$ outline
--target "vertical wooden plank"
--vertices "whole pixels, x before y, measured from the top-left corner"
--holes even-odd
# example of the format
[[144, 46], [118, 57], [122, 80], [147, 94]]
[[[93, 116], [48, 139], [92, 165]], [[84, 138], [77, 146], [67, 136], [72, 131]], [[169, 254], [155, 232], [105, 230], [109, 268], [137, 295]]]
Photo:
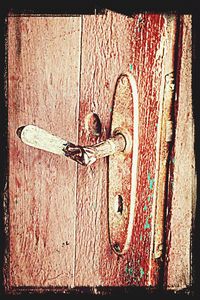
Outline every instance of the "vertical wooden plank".
[[[154, 203], [156, 200], [154, 196], [155, 190], [155, 184], [157, 169], [156, 170], [157, 162], [156, 147], [158, 136], [158, 121], [160, 106], [160, 88], [162, 80], [162, 69], [164, 49], [163, 43], [165, 32], [165, 19], [163, 15], [146, 14], [138, 16], [133, 40], [134, 50], [134, 66], [137, 71], [139, 92], [140, 114], [139, 124], [140, 129], [139, 148], [138, 186], [137, 193], [138, 194], [135, 214], [136, 214], [133, 238], [132, 240], [133, 244], [132, 248], [133, 256], [127, 264], [126, 269], [127, 276], [132, 283], [140, 286], [147, 285], [152, 285], [150, 269], [151, 267], [150, 263], [152, 252], [151, 244], [152, 239]], [[157, 279], [159, 275], [158, 270], [154, 270]]]
[[178, 83], [178, 91], [176, 99], [176, 108], [177, 114], [175, 138], [174, 154], [171, 160], [171, 171], [169, 175], [169, 187], [171, 191], [169, 195], [168, 204], [167, 244], [165, 278], [165, 284], [168, 289], [173, 289], [177, 290], [189, 287], [191, 284], [191, 276], [192, 272], [191, 267], [192, 263], [191, 258], [191, 236], [194, 210], [196, 198], [196, 192], [195, 188], [196, 184], [194, 147], [194, 124], [192, 108], [192, 23], [192, 19], [191, 15], [183, 15], [180, 23], [182, 30], [180, 33], [178, 59], [181, 65], [177, 65]]
[[[177, 15], [165, 15], [165, 30], [164, 37], [161, 44], [161, 51], [163, 52], [162, 75], [160, 88], [159, 111], [159, 117], [157, 127], [158, 131], [156, 147], [156, 169], [153, 200], [152, 221], [152, 228], [151, 257], [150, 268], [151, 276], [150, 274], [149, 284], [154, 286], [162, 283], [163, 261], [165, 249], [165, 214], [168, 189], [168, 181], [169, 163], [171, 155], [171, 151], [174, 139], [174, 111], [173, 107], [175, 95], [175, 55], [177, 44]], [[157, 276], [159, 272], [161, 276]]]
[[[165, 21], [163, 15], [144, 14], [140, 14], [129, 19], [128, 40], [124, 40], [124, 29], [122, 29], [121, 36], [121, 43], [125, 52], [124, 57], [129, 53], [127, 49], [130, 49], [130, 55], [128, 64], [126, 68], [132, 72], [136, 80], [138, 89], [139, 109], [139, 150], [138, 161], [137, 194], [135, 208], [135, 214], [133, 232], [131, 246], [127, 254], [122, 257], [115, 258], [115, 265], [113, 257], [109, 262], [104, 259], [104, 273], [106, 284], [123, 285], [149, 286], [150, 276], [149, 268], [150, 268], [152, 222], [153, 200], [154, 188], [156, 169], [156, 152], [157, 130], [159, 107], [161, 76], [161, 69], [163, 61], [162, 40], [164, 33], [164, 27]], [[118, 31], [122, 23], [118, 23], [115, 30]], [[158, 271], [155, 276], [159, 276]], [[126, 47], [128, 43], [130, 48]]]
[[[104, 16], [84, 17], [83, 22], [82, 59], [81, 81], [79, 142], [83, 144], [89, 144], [98, 141], [98, 138], [88, 132], [85, 125], [85, 118], [90, 112], [98, 114], [102, 124], [102, 129], [101, 140], [108, 138], [110, 133], [111, 118], [113, 101], [113, 95], [117, 78], [124, 71], [129, 70], [129, 64], [131, 52], [131, 47], [129, 37], [128, 18], [108, 11]], [[97, 161], [97, 162], [87, 169], [79, 168], [78, 171], [77, 211], [78, 219], [77, 225], [76, 260], [76, 284], [93, 286], [100, 285], [109, 285], [108, 281], [102, 280], [102, 270], [106, 262], [110, 263], [113, 256], [113, 262], [116, 266], [118, 259], [110, 248], [108, 234], [108, 221], [107, 214], [108, 210], [107, 197], [107, 186], [108, 182], [107, 171], [107, 158]], [[109, 283], [113, 284], [112, 277]], [[124, 43], [128, 46], [124, 49]], [[105, 271], [110, 268], [107, 266]], [[93, 45], [92, 50], [90, 45]], [[102, 254], [104, 257], [102, 261]]]
[[[100, 285], [100, 276], [99, 271], [100, 263], [99, 259], [101, 239], [100, 238], [100, 217], [102, 201], [100, 199], [106, 198], [106, 177], [104, 180], [105, 168], [105, 159], [102, 159], [91, 166], [85, 167], [78, 166], [77, 199], [77, 211], [76, 234], [75, 271], [75, 286], [91, 286]], [[98, 136], [89, 133], [86, 128], [87, 116], [91, 113], [97, 113], [102, 123], [102, 117], [99, 113], [98, 105], [100, 99], [95, 99], [94, 93], [96, 81], [96, 77], [95, 75], [98, 70], [96, 66], [96, 57], [95, 52], [97, 40], [96, 22], [102, 17], [96, 16], [83, 16], [82, 39], [81, 72], [80, 97], [79, 144], [86, 145], [92, 144], [98, 141]]]
[[109, 136], [113, 95], [117, 77], [123, 72], [131, 72], [137, 81], [139, 100], [139, 161], [137, 194], [133, 235], [130, 250], [125, 254], [119, 257], [112, 251], [109, 243], [107, 214], [108, 210], [107, 195], [107, 159], [96, 162], [93, 166], [86, 169], [79, 167], [78, 172], [77, 211], [76, 242], [76, 256], [75, 279], [76, 285], [88, 285], [92, 286], [101, 285], [109, 286], [134, 285], [144, 286], [149, 284], [149, 266], [150, 258], [152, 205], [156, 166], [156, 153], [157, 127], [159, 107], [159, 99], [163, 57], [163, 49], [161, 43], [161, 39], [164, 33], [164, 17], [160, 15], [140, 14], [129, 18], [125, 16], [108, 11], [105, 16], [84, 17], [83, 26], [81, 82], [79, 144], [90, 144], [98, 140], [95, 136], [86, 131], [85, 121], [86, 115], [92, 112], [98, 114], [102, 123], [102, 140]]
[[9, 227], [10, 234], [9, 255], [10, 264], [9, 269], [10, 280], [8, 284], [11, 288], [29, 286], [41, 288], [51, 286], [72, 286], [74, 281], [74, 256], [76, 196], [76, 165], [71, 161], [61, 157], [29, 147], [21, 143], [16, 134], [17, 127], [28, 124], [34, 124], [73, 142], [77, 142], [77, 116], [79, 97], [80, 39], [81, 32], [80, 27], [80, 17], [73, 18], [67, 17], [15, 17], [9, 16], [8, 21], [8, 96], [9, 122], [8, 126], [9, 136]]

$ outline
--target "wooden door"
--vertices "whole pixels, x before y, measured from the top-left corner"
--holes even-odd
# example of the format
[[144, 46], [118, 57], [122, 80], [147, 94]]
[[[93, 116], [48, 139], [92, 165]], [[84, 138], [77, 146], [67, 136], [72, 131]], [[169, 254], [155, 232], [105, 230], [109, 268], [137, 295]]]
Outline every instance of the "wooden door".
[[[159, 287], [163, 285], [168, 288], [181, 289], [191, 284], [190, 238], [192, 214], [192, 204], [194, 200], [194, 184], [191, 179], [186, 187], [180, 163], [190, 172], [194, 180], [194, 171], [191, 166], [194, 162], [193, 151], [193, 126], [191, 105], [191, 16], [183, 16], [141, 13], [130, 17], [107, 10], [103, 15], [77, 16], [8, 16], [8, 147], [9, 151], [8, 182], [9, 205], [5, 202], [8, 207], [9, 246], [7, 250], [5, 268], [5, 285], [8, 292], [25, 291], [67, 291], [74, 287], [89, 287], [93, 288], [122, 286]], [[105, 157], [89, 167], [78, 166], [74, 161], [23, 145], [15, 133], [18, 127], [28, 124], [33, 124], [74, 143], [82, 145], [90, 145], [109, 137], [113, 105], [113, 95], [117, 79], [121, 73], [131, 73], [136, 80], [139, 103], [139, 145], [137, 191], [133, 232], [130, 246], [126, 254], [118, 255], [111, 249], [108, 233], [108, 199], [107, 195], [108, 179], [108, 161]], [[101, 132], [99, 136], [86, 128], [87, 116], [91, 113], [97, 114], [101, 122]], [[184, 148], [181, 136], [184, 126], [187, 126], [186, 136], [192, 139]], [[183, 220], [189, 225], [182, 229]], [[175, 270], [180, 273], [175, 277]]]

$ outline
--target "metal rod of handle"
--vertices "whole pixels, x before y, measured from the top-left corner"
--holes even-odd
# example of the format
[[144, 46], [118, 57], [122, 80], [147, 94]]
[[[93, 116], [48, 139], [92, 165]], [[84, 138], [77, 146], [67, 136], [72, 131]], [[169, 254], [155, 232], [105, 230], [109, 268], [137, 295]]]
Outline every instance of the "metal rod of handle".
[[28, 125], [17, 128], [17, 134], [24, 143], [30, 146], [63, 156], [63, 155], [72, 159], [80, 164], [85, 166], [90, 165], [100, 158], [115, 154], [115, 153], [124, 151], [126, 147], [126, 140], [123, 134], [117, 133], [112, 137], [104, 141], [94, 145], [90, 146], [83, 146], [75, 145], [60, 138], [34, 125]]

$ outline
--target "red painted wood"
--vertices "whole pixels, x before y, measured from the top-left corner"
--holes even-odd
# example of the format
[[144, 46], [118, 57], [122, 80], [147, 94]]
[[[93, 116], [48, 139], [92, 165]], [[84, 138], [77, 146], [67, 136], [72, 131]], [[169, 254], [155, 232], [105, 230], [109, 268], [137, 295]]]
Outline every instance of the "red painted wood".
[[[139, 15], [136, 21], [137, 28], [134, 32], [135, 36], [132, 40], [132, 45], [134, 49], [133, 60], [133, 67], [136, 71], [137, 80], [139, 89], [139, 98], [140, 112], [139, 121], [140, 125], [139, 142], [139, 156], [138, 179], [138, 188], [137, 192], [138, 196], [136, 204], [134, 233], [132, 241], [133, 244], [132, 249], [134, 255], [129, 262], [129, 278], [131, 278], [130, 270], [133, 269], [132, 283], [138, 285], [153, 285], [150, 273], [150, 259], [151, 255], [150, 250], [152, 239], [151, 233], [152, 227], [153, 203], [153, 198], [155, 178], [156, 156], [157, 127], [159, 110], [161, 75], [161, 69], [163, 61], [163, 53], [159, 50], [163, 47], [161, 39], [164, 32], [164, 27], [165, 23], [162, 15]], [[159, 274], [155, 268], [154, 275], [158, 278]]]
[[[137, 15], [132, 18], [110, 12], [102, 16], [87, 16], [83, 18], [82, 36], [81, 73], [79, 127], [79, 144], [89, 144], [97, 141], [97, 136], [87, 136], [85, 125], [85, 118], [91, 112], [97, 113], [102, 123], [102, 139], [109, 137], [113, 96], [116, 80], [121, 72], [132, 72], [138, 85], [140, 122], [139, 137], [140, 146], [136, 211], [133, 240], [129, 252], [120, 258], [111, 250], [108, 237], [107, 202], [107, 160], [103, 159], [88, 168], [78, 167], [77, 195], [75, 204], [76, 164], [67, 161], [66, 165], [71, 167], [73, 171], [65, 170], [62, 159], [22, 146], [15, 135], [16, 128], [24, 123], [34, 123], [61, 136], [65, 136], [73, 142], [76, 138], [76, 111], [78, 95], [78, 64], [79, 19], [66, 20], [66, 30], [60, 20], [39, 20], [32, 18], [22, 20], [18, 25], [13, 17], [11, 21], [16, 23], [10, 26], [10, 43], [14, 43], [14, 56], [10, 51], [9, 62], [17, 70], [10, 68], [9, 76], [21, 76], [17, 88], [10, 84], [10, 93], [16, 97], [10, 97], [10, 144], [14, 143], [10, 155], [11, 159], [18, 150], [20, 160], [11, 160], [10, 170], [19, 170], [20, 178], [12, 171], [10, 177], [10, 183], [14, 190], [10, 190], [11, 197], [10, 216], [12, 225], [22, 223], [22, 239], [15, 241], [20, 229], [10, 229], [11, 250], [11, 283], [18, 285], [55, 285], [72, 285], [74, 280], [75, 286], [90, 285], [148, 285], [150, 279], [148, 274], [149, 270], [152, 198], [155, 169], [155, 149], [160, 77], [160, 69], [162, 62], [162, 56], [156, 57], [163, 29], [164, 20], [162, 15]], [[72, 55], [78, 58], [73, 62], [66, 57], [70, 46], [69, 33], [75, 43], [75, 49]], [[68, 78], [68, 71], [76, 76], [70, 89], [64, 85], [64, 78]], [[23, 200], [19, 214], [14, 206], [16, 188], [18, 198]], [[71, 251], [69, 255], [59, 252], [67, 240], [71, 247], [64, 246]], [[30, 257], [25, 253], [34, 247], [35, 243], [41, 247]], [[17, 265], [19, 258], [24, 261], [24, 269], [19, 271]], [[62, 212], [63, 220], [60, 221], [59, 212], [62, 206], [66, 208]], [[70, 173], [70, 177], [57, 176], [58, 169], [61, 174]], [[21, 32], [21, 37], [15, 38], [16, 34], [12, 28]], [[36, 267], [27, 269], [27, 261], [34, 260], [30, 265]], [[42, 177], [48, 178], [48, 182], [40, 179], [42, 163]], [[43, 188], [35, 186], [34, 182], [41, 182]], [[63, 113], [60, 118], [56, 117], [58, 110]], [[65, 216], [72, 216], [66, 224]], [[69, 99], [70, 105], [66, 106], [65, 99]], [[19, 251], [13, 250], [15, 242]], [[29, 240], [25, 236], [27, 231], [30, 235]], [[58, 242], [63, 239], [63, 235], [67, 236], [65, 241]], [[22, 249], [24, 241], [28, 248]], [[54, 239], [57, 228], [61, 228]], [[68, 184], [63, 185], [60, 177]], [[42, 266], [44, 271], [37, 274]], [[18, 184], [12, 184], [13, 180], [17, 180]], [[71, 109], [68, 114], [62, 111]], [[21, 184], [20, 192], [16, 187]], [[43, 26], [39, 32], [39, 23]], [[73, 221], [76, 211], [76, 222]], [[59, 204], [58, 210], [53, 209]], [[49, 258], [44, 260], [44, 254]], [[64, 201], [67, 197], [71, 201]], [[45, 217], [46, 222], [41, 224]], [[31, 237], [37, 237], [35, 241]], [[61, 270], [57, 269], [62, 265]], [[25, 200], [30, 198], [35, 200]]]
[[[163, 42], [165, 36], [166, 20], [165, 16], [160, 14], [138, 14], [131, 17], [108, 11], [103, 15], [76, 17], [9, 17], [8, 46], [8, 97], [9, 117], [9, 228], [10, 240], [8, 273], [10, 277], [7, 282], [8, 288], [33, 288], [41, 291], [46, 288], [52, 290], [66, 290], [70, 287], [91, 286], [142, 286], [157, 285], [159, 278], [159, 264], [152, 259], [153, 228], [154, 202], [153, 194], [155, 189], [157, 128], [161, 97], [163, 91], [162, 80], [165, 48]], [[132, 73], [137, 83], [139, 103], [139, 152], [137, 194], [133, 234], [128, 252], [121, 256], [116, 255], [110, 247], [108, 232], [108, 160], [105, 158], [88, 167], [77, 166], [75, 162], [23, 145], [16, 135], [16, 128], [26, 124], [34, 124], [74, 143], [89, 145], [109, 137], [113, 104], [113, 95], [117, 78], [124, 72]], [[101, 135], [92, 129], [88, 131], [88, 117], [89, 113], [97, 113], [101, 122]], [[169, 287], [173, 279], [172, 272], [177, 253], [174, 247], [167, 252], [174, 257], [168, 267], [168, 281]], [[180, 208], [174, 195], [172, 204], [176, 211]], [[183, 96], [186, 82], [180, 87]], [[177, 223], [175, 214], [171, 223]], [[177, 240], [174, 233], [173, 244]], [[178, 227], [179, 232], [183, 233], [182, 228]], [[191, 215], [187, 215], [189, 223]], [[184, 262], [188, 263], [188, 256]], [[186, 214], [186, 205], [183, 210]], [[184, 246], [188, 245], [185, 239]]]
[[[108, 237], [107, 208], [107, 163], [106, 159], [99, 162], [87, 169], [79, 168], [78, 176], [77, 211], [79, 217], [77, 222], [76, 275], [76, 285], [108, 285], [112, 286], [129, 285], [137, 285], [141, 286], [148, 285], [151, 280], [149, 273], [151, 234], [152, 199], [154, 184], [155, 171], [157, 127], [159, 104], [159, 96], [161, 77], [162, 54], [158, 55], [162, 35], [164, 27], [164, 19], [162, 15], [137, 15], [131, 18], [109, 12], [105, 16], [84, 17], [83, 26], [82, 53], [82, 65], [80, 109], [80, 117], [79, 142], [83, 144], [93, 142], [94, 138], [87, 136], [84, 122], [86, 115], [92, 111], [98, 114], [102, 123], [102, 139], [109, 135], [111, 117], [112, 99], [117, 77], [123, 72], [132, 72], [137, 82], [139, 98], [139, 163], [136, 210], [132, 241], [130, 249], [127, 254], [119, 257], [111, 250]], [[87, 260], [81, 257], [85, 252]], [[91, 50], [90, 44], [94, 45]]]

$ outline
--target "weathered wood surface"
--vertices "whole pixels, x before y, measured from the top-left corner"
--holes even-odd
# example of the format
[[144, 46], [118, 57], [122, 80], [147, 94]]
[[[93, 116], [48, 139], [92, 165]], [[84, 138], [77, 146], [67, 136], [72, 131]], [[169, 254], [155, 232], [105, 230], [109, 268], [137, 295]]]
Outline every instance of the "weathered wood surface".
[[[152, 220], [152, 227], [151, 248], [150, 271], [151, 273], [150, 278], [152, 286], [161, 284], [162, 280], [161, 274], [162, 274], [165, 244], [165, 206], [167, 190], [167, 182], [168, 178], [169, 162], [173, 140], [174, 125], [173, 120], [173, 107], [175, 91], [174, 76], [175, 78], [175, 54], [177, 42], [177, 16], [171, 15], [166, 18], [165, 31], [164, 38], [162, 42], [163, 59], [160, 92], [158, 125], [157, 126], [158, 131], [156, 147], [156, 168], [153, 199]], [[156, 268], [160, 273], [160, 277], [155, 270]]]
[[[28, 287], [47, 288], [51, 289], [84, 286], [142, 286], [157, 285], [159, 280], [159, 265], [154, 259], [153, 247], [154, 237], [152, 218], [155, 214], [156, 200], [154, 187], [156, 181], [158, 128], [160, 104], [163, 94], [163, 66], [166, 62], [164, 42], [166, 35], [167, 17], [163, 15], [141, 14], [130, 17], [107, 11], [105, 15], [74, 17], [9, 17], [8, 45], [9, 147], [9, 208], [10, 226], [9, 273], [8, 288]], [[113, 94], [117, 78], [123, 72], [131, 72], [135, 78], [138, 87], [139, 109], [139, 150], [137, 195], [133, 233], [130, 248], [126, 254], [118, 257], [110, 247], [108, 233], [108, 176], [107, 172], [108, 160], [104, 158], [87, 167], [77, 166], [75, 162], [23, 145], [16, 135], [16, 128], [26, 124], [34, 124], [74, 143], [85, 145], [93, 144], [109, 137], [113, 103]], [[177, 239], [174, 228], [178, 227], [180, 234], [184, 232], [178, 220], [181, 202], [179, 168], [178, 163], [174, 180], [174, 191], [172, 205], [174, 209], [170, 223], [171, 241], [168, 257], [172, 257], [167, 268], [167, 286], [172, 286], [176, 272], [173, 265], [182, 268], [180, 262], [175, 262], [182, 248], [176, 248]], [[180, 86], [179, 95], [180, 103], [178, 111], [186, 104], [187, 97], [192, 97], [183, 90], [187, 84], [186, 75], [190, 73], [190, 63], [185, 69], [185, 63], [191, 53], [185, 45], [182, 58], [180, 80], [184, 80]], [[185, 251], [181, 256], [186, 267], [181, 274], [189, 278], [189, 227], [186, 240], [181, 236]], [[95, 112], [101, 120], [101, 136], [88, 129], [88, 116]], [[182, 110], [177, 120], [179, 127], [175, 140], [181, 139], [183, 127], [181, 119], [185, 117], [185, 112], [188, 108], [189, 115], [185, 119], [185, 125], [192, 120], [191, 106]], [[183, 41], [189, 44], [190, 23], [185, 16]], [[181, 153], [186, 155], [183, 144], [176, 142], [176, 149], [181, 149], [182, 153], [176, 150], [176, 160], [182, 160]], [[191, 216], [184, 204], [181, 210], [189, 223]], [[191, 186], [182, 191], [185, 195], [190, 192]], [[192, 125], [188, 129], [188, 139], [192, 132]]]
[[69, 139], [73, 142], [77, 142], [77, 131], [80, 60], [80, 18], [34, 17], [8, 17], [8, 104], [9, 122], [8, 126], [9, 134], [9, 225], [10, 236], [9, 253], [9, 283], [10, 287], [29, 286], [37, 287], [73, 285], [74, 277], [74, 264], [76, 201], [76, 171], [77, 167], [72, 161], [24, 145], [16, 135], [16, 129], [20, 126], [28, 124], [35, 124], [61, 137]]
[[176, 121], [175, 142], [173, 152], [170, 163], [168, 203], [168, 214], [166, 226], [167, 228], [167, 244], [165, 268], [165, 284], [167, 288], [176, 290], [190, 287], [192, 283], [192, 258], [191, 254], [192, 244], [191, 234], [192, 234], [193, 219], [195, 212], [196, 190], [195, 158], [194, 153], [194, 124], [192, 108], [192, 29], [191, 31], [192, 22], [191, 15], [181, 16], [179, 42], [179, 47], [177, 63], [177, 94], [175, 100], [175, 117]]
[[[163, 60], [161, 38], [164, 33], [164, 17], [160, 15], [137, 15], [132, 18], [108, 12], [105, 16], [83, 17], [82, 57], [81, 76], [80, 116], [79, 143], [83, 144], [92, 143], [95, 137], [87, 134], [84, 122], [88, 113], [93, 112], [98, 114], [102, 123], [102, 139], [109, 137], [111, 115], [113, 100], [113, 93], [118, 76], [123, 72], [131, 72], [134, 76], [138, 85], [139, 108], [139, 158], [138, 175], [137, 198], [132, 242], [129, 251], [119, 258], [111, 249], [109, 242], [107, 216], [108, 207], [107, 198], [107, 159], [99, 161], [94, 165], [86, 169], [78, 168], [77, 213], [78, 217], [76, 228], [77, 232], [76, 253], [75, 285], [88, 285], [92, 286], [99, 285], [109, 286], [133, 285], [133, 284], [142, 286], [151, 284], [149, 265], [150, 257], [151, 233], [151, 221], [153, 190], [156, 160], [156, 147], [157, 129], [161, 75], [161, 67]], [[88, 259], [81, 258], [84, 253]]]

